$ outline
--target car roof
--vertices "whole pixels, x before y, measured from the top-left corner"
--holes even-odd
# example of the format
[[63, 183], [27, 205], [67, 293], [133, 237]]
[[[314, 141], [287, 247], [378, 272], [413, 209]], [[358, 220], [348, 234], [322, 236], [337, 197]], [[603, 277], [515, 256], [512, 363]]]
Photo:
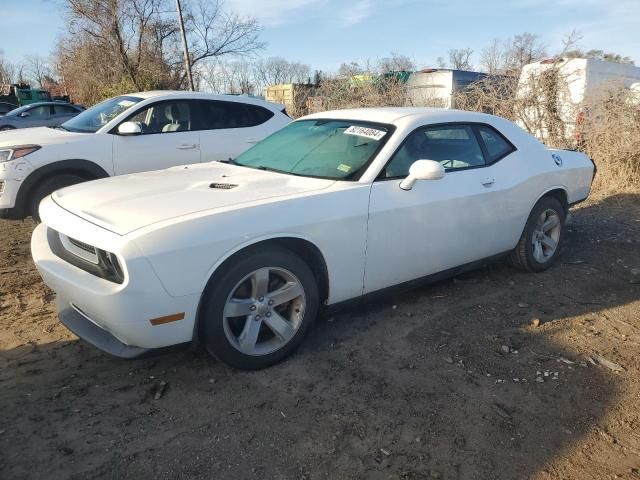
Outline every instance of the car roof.
[[53, 101], [44, 101], [42, 102], [34, 102], [23, 106], [26, 107], [38, 106], [49, 105], [75, 105], [67, 102]]
[[327, 119], [333, 118], [339, 119], [367, 121], [390, 124], [397, 124], [400, 119], [423, 120], [433, 123], [446, 122], [474, 121], [481, 122], [492, 116], [482, 113], [458, 110], [440, 108], [418, 107], [378, 107], [374, 108], [361, 108], [329, 111], [312, 114], [301, 118], [306, 119], [322, 118]]
[[124, 95], [126, 96], [137, 97], [146, 100], [148, 99], [164, 97], [168, 99], [174, 96], [178, 96], [182, 98], [205, 99], [209, 100], [230, 101], [234, 101], [258, 105], [276, 107], [282, 107], [281, 105], [258, 98], [241, 95], [220, 94], [175, 90], [153, 90], [151, 91], [137, 92]]

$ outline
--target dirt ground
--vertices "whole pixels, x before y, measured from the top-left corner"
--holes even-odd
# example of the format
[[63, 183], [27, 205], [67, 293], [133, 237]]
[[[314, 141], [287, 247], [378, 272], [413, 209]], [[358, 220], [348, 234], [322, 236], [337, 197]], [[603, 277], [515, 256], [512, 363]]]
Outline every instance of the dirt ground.
[[524, 274], [498, 263], [454, 279], [393, 296], [320, 319], [301, 349], [285, 363], [260, 372], [235, 371], [197, 351], [177, 351], [142, 360], [126, 361], [112, 358], [81, 342], [56, 321], [53, 295], [41, 282], [29, 256], [30, 223], [0, 221], [0, 479], [40, 478], [367, 479], [640, 479], [640, 287], [630, 269], [640, 268], [640, 195], [621, 195], [574, 208], [565, 244], [557, 264], [544, 274]]

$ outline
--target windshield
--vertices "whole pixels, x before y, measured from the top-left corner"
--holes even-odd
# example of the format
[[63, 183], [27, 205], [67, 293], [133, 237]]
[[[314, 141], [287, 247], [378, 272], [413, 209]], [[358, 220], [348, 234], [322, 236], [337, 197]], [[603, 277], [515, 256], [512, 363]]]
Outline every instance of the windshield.
[[292, 123], [267, 138], [236, 158], [234, 163], [244, 166], [305, 176], [339, 179], [353, 179], [365, 168], [390, 135], [392, 127], [389, 126], [349, 120], [303, 120]]
[[117, 116], [142, 100], [141, 98], [129, 96], [119, 96], [104, 101], [84, 111], [70, 120], [62, 124], [63, 129], [74, 132], [94, 133]]

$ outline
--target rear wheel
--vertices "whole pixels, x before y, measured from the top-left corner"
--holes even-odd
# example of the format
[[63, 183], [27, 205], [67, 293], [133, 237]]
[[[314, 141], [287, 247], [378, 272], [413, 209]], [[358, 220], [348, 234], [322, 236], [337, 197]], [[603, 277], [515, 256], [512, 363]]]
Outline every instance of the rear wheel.
[[86, 181], [86, 179], [73, 174], [58, 174], [58, 175], [43, 181], [35, 187], [30, 196], [29, 208], [29, 212], [35, 222], [39, 222], [40, 220], [38, 209], [41, 201], [46, 197], [55, 191], [62, 188]]
[[306, 263], [295, 254], [284, 249], [271, 247], [262, 250], [257, 250], [227, 267], [211, 281], [205, 292], [199, 321], [201, 337], [208, 351], [225, 363], [240, 369], [258, 369], [267, 367], [284, 359], [298, 347], [314, 321], [318, 311], [319, 301], [318, 287], [314, 275]]
[[510, 262], [516, 267], [526, 271], [537, 272], [543, 271], [550, 267], [556, 258], [563, 236], [566, 217], [566, 210], [559, 200], [552, 197], [543, 197], [533, 208], [518, 244], [510, 256]]

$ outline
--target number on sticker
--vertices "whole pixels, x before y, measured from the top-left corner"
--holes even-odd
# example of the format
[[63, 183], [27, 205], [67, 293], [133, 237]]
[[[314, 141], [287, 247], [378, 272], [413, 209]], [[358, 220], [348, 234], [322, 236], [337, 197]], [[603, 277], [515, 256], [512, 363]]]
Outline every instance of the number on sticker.
[[385, 131], [367, 127], [355, 126], [351, 126], [344, 131], [345, 134], [358, 136], [373, 139], [377, 141], [384, 137], [386, 133]]

